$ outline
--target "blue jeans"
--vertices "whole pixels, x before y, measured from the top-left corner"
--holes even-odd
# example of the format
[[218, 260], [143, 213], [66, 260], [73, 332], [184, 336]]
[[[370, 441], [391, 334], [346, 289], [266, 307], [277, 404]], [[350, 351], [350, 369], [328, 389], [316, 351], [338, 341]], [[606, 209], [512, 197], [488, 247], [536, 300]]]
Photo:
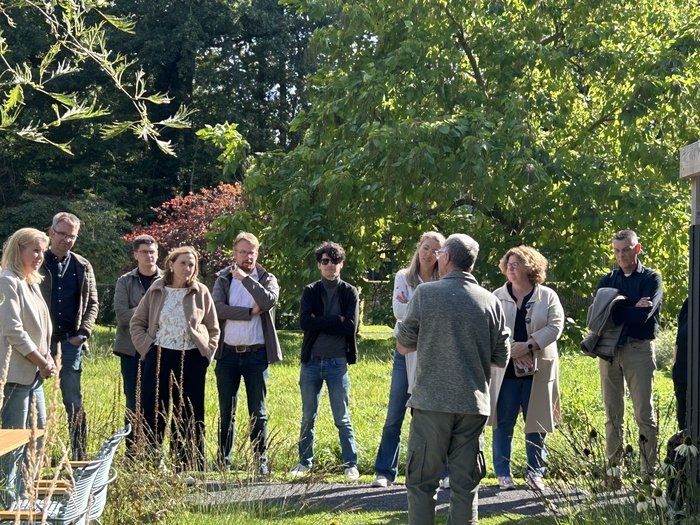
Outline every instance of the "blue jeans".
[[267, 350], [263, 347], [253, 352], [238, 353], [229, 351], [225, 351], [223, 356], [217, 362], [215, 370], [219, 400], [219, 459], [229, 465], [231, 464], [231, 452], [235, 438], [237, 401], [241, 378], [245, 384], [249, 419], [251, 423], [251, 431], [250, 438], [257, 460], [264, 463], [267, 459], [266, 453], [268, 434], [268, 419], [266, 409], [266, 400], [268, 373]]
[[[31, 428], [33, 423], [31, 407], [32, 403], [36, 403], [36, 428], [41, 429], [45, 428], [46, 415], [45, 400], [42, 386], [44, 381], [37, 375], [33, 382], [28, 385], [13, 383], [6, 383], [4, 387], [4, 402], [0, 418], [3, 428], [8, 429], [14, 428], [18, 429]], [[0, 457], [0, 474], [7, 490], [1, 498], [6, 508], [23, 494], [25, 486], [23, 476], [18, 475], [20, 464], [23, 460], [25, 447], [21, 447]], [[37, 451], [41, 446], [41, 437], [37, 442]]]
[[[510, 461], [513, 431], [521, 407], [524, 420], [526, 420], [530, 395], [532, 386], [532, 380], [513, 378], [504, 378], [499, 394], [497, 405], [497, 427], [493, 432], [493, 455], [494, 469], [497, 476], [511, 476]], [[528, 474], [543, 475], [545, 470], [546, 450], [544, 444], [546, 433], [525, 433]]]
[[375, 462], [375, 474], [384, 476], [392, 482], [397, 478], [402, 425], [406, 414], [406, 404], [410, 396], [408, 392], [408, 382], [405, 357], [394, 350], [394, 355], [388, 405], [380, 443]]
[[[74, 346], [65, 338], [61, 343], [61, 368], [59, 376], [63, 403], [68, 416], [72, 456], [72, 460], [84, 460], [86, 456], [87, 444], [87, 424], [82, 402], [81, 385], [83, 345]], [[56, 345], [52, 344], [52, 355], [56, 356]]]
[[299, 382], [302, 401], [302, 418], [299, 447], [300, 464], [308, 467], [312, 466], [314, 454], [313, 445], [315, 433], [315, 424], [317, 416], [322, 386], [325, 380], [327, 386], [330, 404], [335, 424], [338, 430], [343, 463], [347, 466], [357, 466], [357, 448], [349, 412], [349, 380], [346, 358], [325, 358], [319, 359], [313, 358], [307, 363], [302, 363]]

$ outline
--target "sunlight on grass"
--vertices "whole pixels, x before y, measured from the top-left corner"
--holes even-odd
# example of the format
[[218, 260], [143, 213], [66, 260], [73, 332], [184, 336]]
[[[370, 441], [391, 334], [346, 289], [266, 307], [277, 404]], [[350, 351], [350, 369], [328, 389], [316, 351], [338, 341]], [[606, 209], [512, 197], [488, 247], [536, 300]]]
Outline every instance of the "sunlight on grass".
[[[373, 466], [384, 420], [389, 389], [394, 344], [390, 327], [365, 327], [360, 342], [360, 356], [357, 364], [349, 367], [351, 386], [351, 414], [358, 444], [360, 483], [368, 484], [373, 477]], [[301, 402], [298, 385], [300, 362], [301, 332], [279, 331], [285, 359], [269, 368], [268, 403], [272, 481], [291, 481], [286, 473], [298, 460], [297, 442], [301, 415]], [[406, 512], [365, 512], [339, 513], [289, 502], [284, 506], [245, 504], [200, 508], [190, 507], [188, 512], [180, 512], [159, 523], [246, 524], [288, 523], [309, 524], [369, 524], [398, 524], [407, 522]], [[89, 449], [95, 452], [104, 437], [122, 424], [124, 403], [118, 359], [111, 354], [113, 328], [98, 327], [91, 341], [91, 349], [85, 361], [83, 374], [84, 400], [90, 426]], [[564, 428], [582, 428], [589, 424], [604, 435], [604, 416], [596, 361], [565, 348], [561, 360], [561, 381]], [[340, 448], [325, 389], [323, 390], [316, 431], [315, 475], [319, 482], [342, 482]], [[248, 424], [245, 389], [240, 388], [238, 404], [237, 435], [234, 460], [236, 471], [223, 476], [231, 483], [244, 485], [253, 479], [251, 446], [245, 437]], [[660, 444], [664, 444], [675, 427], [673, 387], [668, 370], [659, 370], [656, 375], [655, 390], [656, 404], [659, 415]], [[216, 449], [218, 405], [213, 363], [207, 373], [206, 398], [207, 454], [211, 462]], [[514, 434], [512, 457], [515, 477], [523, 480], [525, 464], [523, 424], [519, 421]], [[489, 525], [504, 523], [555, 523], [551, 518], [529, 518], [519, 515], [481, 516], [480, 522]], [[563, 431], [559, 430], [548, 436], [548, 445], [559, 454], [567, 454], [569, 444]], [[485, 452], [487, 471], [486, 485], [495, 483], [491, 457], [491, 430], [487, 427]], [[636, 433], [631, 403], [627, 402], [626, 426], [631, 441]], [[63, 435], [68, 435], [62, 405], [59, 412]], [[402, 443], [407, 441], [410, 414], [406, 415]], [[570, 519], [559, 519], [559, 523], [583, 523], [580, 516]], [[172, 494], [194, 494], [191, 489], [175, 489]], [[220, 473], [211, 472], [201, 475], [209, 479], [221, 477]], [[111, 501], [115, 511], [127, 501]], [[400, 462], [402, 474], [405, 463], [403, 447]], [[444, 523], [444, 514], [438, 514], [438, 523]], [[130, 476], [129, 471], [120, 473], [121, 478]], [[185, 500], [180, 497], [179, 503], [185, 505]], [[120, 497], [129, 497], [126, 491]]]

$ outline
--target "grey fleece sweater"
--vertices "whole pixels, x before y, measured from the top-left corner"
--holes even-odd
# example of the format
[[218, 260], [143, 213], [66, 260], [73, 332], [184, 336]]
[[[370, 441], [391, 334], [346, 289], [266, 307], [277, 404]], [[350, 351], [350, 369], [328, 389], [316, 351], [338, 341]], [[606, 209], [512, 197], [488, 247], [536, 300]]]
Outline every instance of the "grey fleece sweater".
[[398, 323], [397, 341], [404, 346], [417, 348], [417, 364], [415, 384], [408, 406], [423, 410], [454, 413], [490, 415], [489, 381], [491, 364], [504, 367], [510, 354], [509, 339], [510, 333], [499, 301], [493, 294], [480, 286], [472, 275], [466, 272], [451, 272], [438, 281], [418, 285], [409, 305], [405, 319]]

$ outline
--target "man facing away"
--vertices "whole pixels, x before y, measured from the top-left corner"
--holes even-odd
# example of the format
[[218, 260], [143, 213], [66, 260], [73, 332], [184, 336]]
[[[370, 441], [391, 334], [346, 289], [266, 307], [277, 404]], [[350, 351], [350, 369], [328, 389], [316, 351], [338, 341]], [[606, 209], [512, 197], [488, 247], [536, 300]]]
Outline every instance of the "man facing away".
[[[631, 230], [621, 230], [613, 237], [612, 246], [618, 267], [602, 277], [596, 289], [605, 287], [614, 288], [627, 299], [616, 303], [611, 314], [614, 325], [623, 325], [615, 354], [611, 361], [599, 357], [599, 367], [603, 400], [606, 414], [606, 456], [611, 466], [620, 468], [624, 450], [624, 432], [623, 425], [625, 405], [625, 382], [628, 386], [634, 409], [635, 419], [639, 428], [639, 444], [641, 473], [644, 478], [652, 476], [657, 465], [657, 425], [653, 403], [653, 387], [655, 364], [655, 349], [652, 341], [658, 332], [659, 311], [663, 296], [662, 279], [659, 273], [642, 265], [638, 258], [642, 247], [635, 232]], [[615, 471], [608, 488], [617, 489], [621, 487], [621, 476]]]
[[252, 233], [240, 232], [234, 240], [234, 263], [218, 272], [212, 294], [221, 326], [222, 334], [216, 355], [217, 363], [215, 371], [219, 398], [220, 419], [219, 424], [219, 463], [228, 469], [232, 463], [231, 452], [235, 437], [237, 399], [241, 378], [245, 384], [249, 416], [252, 429], [250, 437], [259, 474], [264, 476], [269, 474], [267, 458], [268, 418], [266, 408], [268, 365], [282, 360], [282, 354], [274, 323], [274, 308], [279, 298], [279, 286], [276, 277], [257, 263], [259, 241]]
[[478, 252], [478, 243], [466, 234], [452, 234], [438, 252], [438, 264], [441, 280], [419, 285], [409, 305], [405, 320], [398, 323], [397, 348], [401, 354], [417, 351], [417, 364], [414, 388], [407, 405], [413, 409], [407, 453], [406, 480], [410, 525], [423, 525], [435, 523], [435, 496], [446, 460], [449, 467], [451, 490], [447, 525], [466, 522], [474, 524], [478, 522], [478, 485], [485, 472], [482, 433], [490, 411], [489, 385], [491, 364], [504, 368], [509, 355], [509, 333], [500, 303], [494, 295], [480, 286], [471, 274]]
[[346, 255], [343, 247], [333, 242], [324, 242], [314, 252], [321, 279], [306, 286], [301, 296], [300, 325], [304, 332], [301, 354], [300, 388], [302, 403], [302, 419], [299, 443], [299, 462], [289, 473], [294, 476], [301, 476], [310, 470], [313, 464], [314, 451], [313, 444], [321, 390], [325, 380], [335, 425], [338, 430], [345, 477], [350, 480], [357, 480], [359, 476], [357, 465], [357, 448], [349, 410], [349, 393], [350, 385], [347, 365], [356, 363], [357, 356], [356, 336], [359, 324], [359, 294], [357, 288], [339, 278]]
[[71, 251], [77, 239], [80, 227], [80, 220], [74, 214], [59, 211], [53, 218], [49, 233], [50, 245], [46, 252], [42, 270], [45, 277], [40, 286], [44, 298], [50, 310], [53, 326], [51, 345], [53, 356], [57, 354], [57, 346], [60, 342], [61, 353], [60, 386], [64, 405], [68, 415], [72, 457], [75, 461], [85, 459], [87, 440], [87, 424], [82, 402], [81, 386], [82, 356], [87, 340], [90, 336], [98, 313], [98, 296], [93, 268], [87, 259]]
[[[125, 421], [130, 421], [135, 428], [135, 415], [137, 411], [137, 384], [139, 379], [140, 359], [132, 342], [129, 330], [129, 323], [140, 301], [153, 282], [161, 277], [163, 272], [157, 265], [158, 253], [158, 245], [155, 239], [149, 235], [139, 235], [132, 240], [133, 258], [137, 261], [137, 267], [118, 278], [116, 283], [113, 302], [117, 325], [113, 349], [113, 353], [120, 357], [121, 372], [123, 380], [123, 387], [126, 400], [126, 410]], [[127, 437], [128, 449], [132, 451], [134, 440], [134, 431]]]

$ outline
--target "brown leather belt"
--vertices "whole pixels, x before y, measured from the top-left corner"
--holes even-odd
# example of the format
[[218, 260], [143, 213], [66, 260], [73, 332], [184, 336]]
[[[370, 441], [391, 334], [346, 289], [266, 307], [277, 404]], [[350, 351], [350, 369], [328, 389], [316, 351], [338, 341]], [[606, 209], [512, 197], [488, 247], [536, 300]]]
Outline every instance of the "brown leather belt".
[[253, 352], [258, 350], [264, 347], [264, 344], [248, 345], [229, 345], [224, 342], [224, 349], [230, 352], [235, 353], [242, 353]]

